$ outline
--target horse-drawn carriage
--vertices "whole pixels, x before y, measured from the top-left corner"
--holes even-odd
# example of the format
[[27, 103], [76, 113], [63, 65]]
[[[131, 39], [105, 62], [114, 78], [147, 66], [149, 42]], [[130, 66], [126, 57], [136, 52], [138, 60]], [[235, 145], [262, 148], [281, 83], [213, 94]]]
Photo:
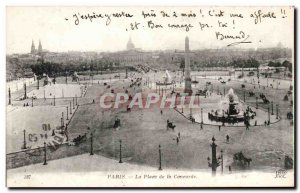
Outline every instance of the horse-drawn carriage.
[[249, 97], [251, 97], [255, 96], [255, 93], [253, 91], [249, 91]]
[[79, 136], [73, 139], [73, 143], [76, 145], [80, 145], [79, 144], [87, 141], [87, 139], [86, 132], [83, 136], [79, 135]]
[[288, 112], [287, 115], [287, 119], [293, 119], [293, 113], [292, 112]]
[[239, 152], [234, 154], [233, 157], [234, 162], [238, 162], [238, 163], [243, 165], [244, 166], [248, 166], [248, 167], [250, 166], [250, 162], [253, 160], [250, 158], [245, 157], [243, 153], [242, 152], [242, 151]]
[[177, 125], [175, 125], [171, 122], [168, 120], [167, 121], [167, 130], [172, 129], [174, 131], [176, 126]]
[[195, 95], [198, 96], [206, 96], [207, 90], [206, 89], [204, 90], [198, 90]]
[[261, 93], [260, 96], [260, 97], [263, 101], [265, 104], [269, 104], [270, 102], [266, 97], [265, 95]]

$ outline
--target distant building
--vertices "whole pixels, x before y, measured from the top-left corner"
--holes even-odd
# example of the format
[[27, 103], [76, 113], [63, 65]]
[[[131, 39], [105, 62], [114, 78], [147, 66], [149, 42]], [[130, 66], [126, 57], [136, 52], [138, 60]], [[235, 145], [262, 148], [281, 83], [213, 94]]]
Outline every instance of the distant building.
[[35, 44], [34, 46], [34, 41], [32, 39], [31, 52], [29, 53], [34, 54], [36, 53]]
[[131, 50], [135, 49], [135, 47], [133, 43], [132, 42], [131, 37], [130, 37], [128, 42], [127, 45], [127, 50]]
[[40, 55], [43, 51], [41, 41], [39, 40], [38, 52]]
[[152, 57], [152, 54], [149, 52], [142, 51], [141, 49], [135, 47], [134, 43], [132, 41], [131, 37], [130, 37], [127, 43], [127, 48], [126, 50], [115, 53], [113, 53], [110, 57], [116, 62], [126, 65], [132, 65], [143, 64], [151, 61]]
[[39, 42], [38, 49], [35, 48], [35, 45], [33, 39], [32, 42], [30, 54], [34, 55], [38, 55], [41, 56], [45, 54], [45, 52], [49, 52], [47, 50], [43, 50], [41, 41], [39, 39]]

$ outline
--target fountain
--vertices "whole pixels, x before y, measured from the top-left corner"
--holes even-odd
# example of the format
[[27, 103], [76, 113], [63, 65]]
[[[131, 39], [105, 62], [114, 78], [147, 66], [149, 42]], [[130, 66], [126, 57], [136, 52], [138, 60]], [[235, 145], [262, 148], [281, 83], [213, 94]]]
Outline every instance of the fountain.
[[256, 114], [252, 109], [248, 107], [245, 112], [243, 109], [243, 106], [239, 101], [238, 97], [234, 92], [232, 88], [227, 92], [229, 93], [225, 95], [224, 99], [220, 101], [220, 107], [217, 111], [212, 110], [210, 114], [209, 112], [208, 115], [209, 120], [214, 121], [225, 123], [234, 123], [243, 122], [247, 123], [251, 117], [253, 119]]
[[171, 76], [167, 70], [166, 70], [163, 76], [162, 77], [163, 81], [162, 82], [158, 81], [160, 82], [156, 82], [156, 85], [166, 85], [164, 86], [168, 85], [172, 85], [174, 82], [171, 77]]

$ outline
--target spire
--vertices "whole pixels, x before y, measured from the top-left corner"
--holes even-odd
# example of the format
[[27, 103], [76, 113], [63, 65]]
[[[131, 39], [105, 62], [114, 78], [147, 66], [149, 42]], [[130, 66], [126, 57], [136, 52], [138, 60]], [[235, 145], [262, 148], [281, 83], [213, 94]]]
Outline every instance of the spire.
[[31, 50], [31, 54], [34, 54], [36, 50], [35, 49], [34, 41], [32, 40]]
[[41, 53], [42, 51], [42, 45], [40, 40], [39, 40], [38, 53]]

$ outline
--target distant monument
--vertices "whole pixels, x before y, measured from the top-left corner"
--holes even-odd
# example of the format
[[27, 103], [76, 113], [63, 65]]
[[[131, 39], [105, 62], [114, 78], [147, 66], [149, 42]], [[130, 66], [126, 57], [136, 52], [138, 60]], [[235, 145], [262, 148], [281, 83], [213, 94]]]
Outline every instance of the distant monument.
[[172, 79], [168, 71], [166, 69], [164, 76], [163, 74], [163, 79], [164, 83], [168, 83], [172, 81]]
[[162, 83], [161, 81], [157, 82], [156, 81], [156, 85], [166, 85], [164, 86], [168, 85], [172, 85], [174, 82], [172, 79], [171, 75], [169, 73], [167, 69], [162, 77], [163, 81], [162, 79]]
[[190, 66], [189, 49], [189, 39], [187, 36], [185, 39], [185, 84], [184, 93], [188, 93], [190, 96], [192, 93], [191, 83], [190, 70]]
[[127, 50], [134, 50], [135, 48], [134, 43], [133, 45], [132, 41], [130, 36], [128, 43], [127, 44]]

